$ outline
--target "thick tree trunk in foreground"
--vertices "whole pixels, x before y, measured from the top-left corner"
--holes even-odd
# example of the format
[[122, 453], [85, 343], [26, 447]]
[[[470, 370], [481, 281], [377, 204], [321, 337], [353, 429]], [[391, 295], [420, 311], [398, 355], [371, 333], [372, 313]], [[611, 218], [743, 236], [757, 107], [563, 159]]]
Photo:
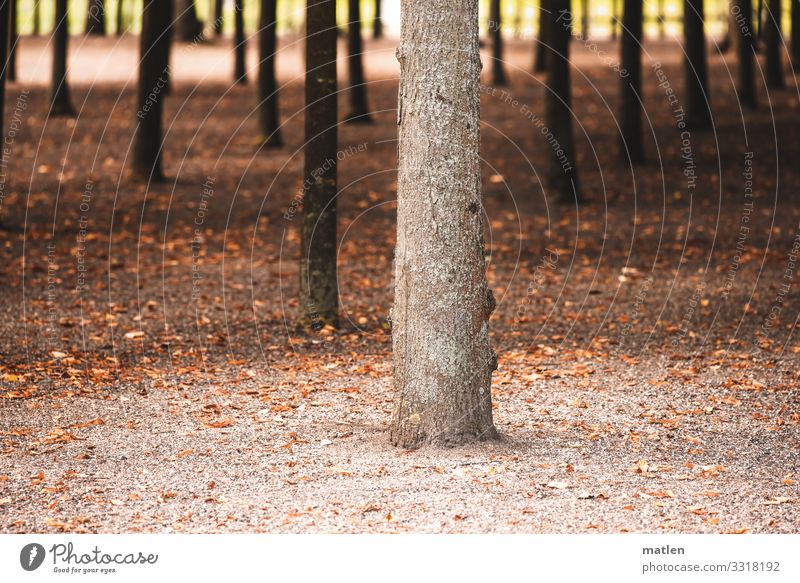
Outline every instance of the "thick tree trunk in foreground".
[[106, 34], [105, 0], [89, 0], [85, 28], [85, 34], [103, 35]]
[[133, 159], [133, 168], [135, 176], [148, 181], [163, 181], [161, 158], [162, 136], [162, 117], [165, 88], [168, 77], [168, 59], [169, 35], [167, 30], [171, 22], [172, 6], [162, 0], [144, 0], [140, 46], [139, 77], [137, 92], [136, 134], [134, 138]]
[[67, 0], [55, 0], [55, 20], [52, 43], [53, 61], [51, 72], [51, 106], [50, 115], [59, 116], [71, 116], [75, 114], [71, 104], [67, 75], [68, 33], [67, 8]]
[[277, 24], [277, 0], [261, 0], [259, 30], [259, 62], [258, 93], [259, 103], [258, 107], [260, 138], [262, 145], [269, 147], [279, 147], [283, 144], [279, 128], [278, 111], [278, 89], [276, 80], [275, 67], [277, 44], [276, 32]]
[[[0, 0], [0, 112], [4, 112], [6, 85], [6, 68], [5, 64], [8, 56], [9, 36], [10, 4], [10, 0]], [[0, 115], [0, 139], [5, 139], [4, 129], [5, 115]], [[9, 180], [6, 175], [4, 180]]]
[[244, 32], [244, 0], [234, 0], [235, 31], [234, 38], [234, 52], [235, 56], [234, 77], [234, 83], [239, 84], [247, 84], [246, 61], [246, 40]]
[[335, 0], [307, 0], [306, 18], [305, 137], [306, 141], [304, 169], [305, 181], [300, 266], [300, 325], [317, 329], [327, 324], [338, 327], [338, 290], [336, 256], [337, 228], [336, 196], [337, 192], [337, 83], [336, 68], [337, 34]]
[[621, 65], [627, 75], [621, 76], [620, 109], [619, 113], [621, 134], [621, 154], [623, 159], [635, 164], [642, 163], [644, 159], [642, 136], [641, 75], [641, 44], [643, 24], [643, 0], [624, 0], [621, 51]]
[[392, 310], [395, 398], [390, 441], [397, 446], [413, 448], [426, 444], [454, 445], [470, 440], [496, 437], [491, 408], [491, 376], [497, 361], [489, 343], [488, 322], [494, 303], [485, 275], [479, 144], [479, 79], [481, 67], [478, 44], [478, 0], [443, 2], [435, 0], [401, 0], [401, 42], [398, 54], [401, 70], [399, 106], [399, 150], [395, 304]]
[[741, 104], [754, 109], [757, 105], [757, 96], [754, 75], [754, 36], [752, 20], [752, 7], [751, 0], [736, 0], [737, 21], [736, 32], [738, 36], [738, 58], [739, 62], [738, 73], [738, 84], [737, 91]]
[[491, 0], [490, 13], [490, 29], [492, 36], [492, 84], [496, 86], [504, 86], [507, 82], [504, 67], [503, 58], [502, 11], [501, 0]]
[[383, 37], [383, 24], [382, 19], [381, 8], [382, 0], [375, 0], [375, 9], [373, 25], [373, 39], [379, 39]]
[[706, 129], [712, 126], [712, 118], [709, 103], [710, 96], [707, 89], [707, 66], [704, 25], [704, 13], [703, 0], [684, 0], [684, 20], [685, 54], [684, 72], [685, 76], [687, 127], [694, 129]]
[[8, 51], [8, 61], [7, 80], [13, 82], [17, 80], [17, 52], [19, 39], [18, 28], [18, 6], [19, 0], [11, 0], [9, 11], [9, 22], [8, 42], [9, 46]]
[[782, 50], [783, 44], [781, 18], [782, 14], [781, 7], [781, 0], [769, 0], [769, 5], [766, 17], [765, 30], [766, 52], [766, 83], [769, 88], [780, 88], [785, 87], [782, 62]]
[[223, 6], [224, 0], [211, 0], [213, 3], [213, 15], [214, 19], [213, 24], [213, 31], [216, 36], [220, 36], [223, 31]]
[[540, 0], [540, 5], [538, 25], [538, 37], [534, 46], [535, 50], [534, 59], [534, 73], [541, 73], [546, 71], [547, 54], [549, 51], [548, 45], [549, 41], [549, 24], [551, 21], [549, 12], [552, 8], [553, 0]]
[[571, 203], [579, 202], [581, 198], [576, 162], [572, 123], [569, 47], [571, 32], [570, 0], [551, 0], [551, 13], [544, 13], [548, 21], [550, 46], [547, 56], [546, 122], [549, 131], [544, 136], [546, 147], [550, 153], [550, 162], [548, 174], [550, 186], [553, 192], [552, 199], [560, 202]]
[[348, 75], [349, 85], [348, 90], [350, 109], [347, 119], [348, 123], [371, 123], [367, 101], [367, 95], [363, 64], [363, 48], [361, 30], [360, 0], [348, 0]]

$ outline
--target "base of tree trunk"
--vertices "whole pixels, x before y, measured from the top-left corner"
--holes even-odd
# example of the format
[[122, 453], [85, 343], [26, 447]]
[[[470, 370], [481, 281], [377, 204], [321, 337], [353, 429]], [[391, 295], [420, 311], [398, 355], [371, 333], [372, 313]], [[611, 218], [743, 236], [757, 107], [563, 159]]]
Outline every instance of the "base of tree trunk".
[[397, 425], [390, 433], [390, 441], [391, 445], [408, 449], [417, 449], [424, 446], [453, 447], [475, 442], [496, 441], [502, 441], [503, 437], [489, 420], [488, 425], [481, 418], [465, 420], [461, 420], [452, 427], [446, 427], [440, 428], [427, 426], [412, 415], [407, 419]]
[[277, 149], [283, 147], [283, 141], [280, 133], [274, 133], [268, 136], [263, 136], [259, 137], [255, 144], [257, 147], [269, 149]]
[[51, 108], [49, 114], [50, 117], [76, 117], [75, 110], [69, 102], [60, 101], [56, 101], [51, 104]]
[[366, 112], [361, 113], [359, 112], [353, 112], [348, 115], [345, 119], [345, 123], [354, 125], [361, 124], [365, 125], [372, 124], [374, 121], [371, 116], [370, 113]]

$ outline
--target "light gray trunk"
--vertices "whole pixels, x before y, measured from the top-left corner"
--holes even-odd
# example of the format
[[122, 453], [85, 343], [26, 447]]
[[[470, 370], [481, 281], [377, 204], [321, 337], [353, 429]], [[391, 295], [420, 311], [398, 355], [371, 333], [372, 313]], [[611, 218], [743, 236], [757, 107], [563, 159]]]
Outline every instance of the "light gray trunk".
[[479, 76], [481, 68], [478, 45], [478, 0], [401, 0], [401, 42], [397, 53], [400, 62], [398, 202], [395, 303], [392, 312], [394, 359], [395, 403], [391, 431], [392, 444], [412, 448], [431, 443], [449, 445], [496, 436], [491, 409], [491, 375], [497, 360], [489, 344], [488, 321], [495, 304], [485, 274], [479, 151]]

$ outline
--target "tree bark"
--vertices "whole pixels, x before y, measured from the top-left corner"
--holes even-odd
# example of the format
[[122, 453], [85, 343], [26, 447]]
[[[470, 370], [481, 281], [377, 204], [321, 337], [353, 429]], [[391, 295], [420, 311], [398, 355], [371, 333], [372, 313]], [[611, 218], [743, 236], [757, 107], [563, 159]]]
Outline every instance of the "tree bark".
[[280, 147], [283, 143], [279, 127], [278, 106], [278, 89], [275, 72], [275, 66], [277, 46], [276, 30], [277, 26], [277, 0], [261, 0], [259, 30], [259, 75], [258, 80], [259, 102], [259, 119], [260, 139], [262, 144], [267, 147]]
[[215, 36], [220, 36], [223, 31], [223, 6], [224, 0], [211, 0], [213, 3], [213, 16], [214, 14], [213, 31]]
[[339, 323], [337, 267], [337, 211], [336, 206], [337, 184], [337, 92], [336, 58], [337, 46], [336, 0], [307, 0], [306, 17], [305, 136], [304, 189], [300, 268], [300, 325], [316, 329], [328, 324], [337, 327]]
[[635, 164], [641, 164], [644, 160], [642, 136], [642, 106], [640, 102], [642, 96], [641, 85], [641, 46], [643, 23], [643, 0], [624, 0], [623, 9], [623, 19], [621, 49], [621, 65], [625, 74], [621, 75], [620, 110], [619, 114], [621, 134], [620, 149], [623, 159]]
[[534, 45], [535, 50], [534, 61], [534, 73], [541, 73], [546, 71], [546, 66], [547, 54], [549, 51], [548, 45], [549, 41], [549, 23], [548, 12], [552, 10], [552, 6], [553, 0], [540, 0], [540, 5], [538, 25], [538, 38]]
[[348, 92], [350, 108], [350, 112], [346, 119], [347, 123], [359, 123], [363, 124], [372, 122], [367, 101], [367, 92], [363, 64], [363, 49], [361, 29], [360, 0], [348, 0], [348, 77], [349, 83]]
[[105, 0], [89, 0], [89, 2], [85, 26], [85, 34], [102, 35], [106, 35]]
[[41, 32], [41, 1], [36, 1], [38, 2], [34, 2], [32, 16], [32, 26], [33, 24], [32, 35], [35, 36], [39, 36]]
[[489, 344], [488, 325], [494, 302], [485, 274], [479, 145], [479, 79], [480, 73], [478, 0], [440, 3], [435, 0], [401, 0], [401, 43], [397, 53], [400, 63], [398, 200], [395, 263], [396, 288], [392, 319], [395, 399], [390, 438], [393, 445], [414, 449], [426, 444], [449, 445], [497, 436], [492, 417], [491, 376], [496, 367], [496, 357]]
[[585, 41], [590, 38], [590, 5], [589, 0], [581, 0], [581, 10], [582, 14], [581, 27], [581, 32]]
[[68, 25], [67, 0], [55, 0], [55, 20], [52, 45], [53, 59], [51, 74], [51, 103], [50, 116], [74, 116], [74, 111], [71, 104], [67, 75], [68, 33]]
[[496, 86], [503, 86], [507, 84], [503, 59], [503, 50], [502, 11], [501, 0], [491, 0], [490, 11], [490, 29], [492, 33], [492, 84]]
[[737, 92], [741, 103], [747, 107], [753, 108], [757, 107], [757, 96], [754, 75], [754, 35], [752, 19], [752, 7], [751, 0], [736, 0], [737, 24], [736, 29], [738, 37], [738, 58], [739, 62], [738, 73], [738, 83]]
[[373, 25], [373, 39], [379, 39], [383, 37], [383, 26], [381, 10], [382, 0], [374, 0], [375, 4], [374, 3], [375, 11]]
[[169, 32], [173, 8], [170, 3], [162, 0], [145, 0], [142, 17], [142, 29], [140, 39], [139, 77], [137, 91], [136, 133], [134, 138], [133, 159], [133, 171], [137, 177], [147, 181], [160, 181], [164, 179], [161, 160], [162, 138], [162, 123], [163, 105], [169, 72], [168, 53], [170, 37]]
[[244, 0], [234, 0], [235, 29], [234, 42], [235, 65], [234, 70], [234, 83], [239, 84], [247, 84], [246, 57], [246, 40], [244, 30]]
[[[176, 0], [175, 14], [176, 20], [175, 26], [178, 39], [183, 42], [194, 42], [202, 32], [202, 24], [198, 19], [195, 0]], [[165, 2], [170, 0], [161, 0]]]
[[125, 0], [118, 0], [117, 6], [116, 19], [116, 35], [122, 35], [125, 30], [124, 17], [124, 12]]
[[17, 46], [19, 41], [18, 26], [18, 4], [19, 0], [10, 0], [9, 5], [9, 12], [8, 53], [7, 77], [8, 81], [13, 82], [17, 81]]
[[684, 0], [685, 61], [684, 66], [686, 93], [686, 119], [687, 127], [698, 130], [710, 128], [712, 124], [712, 117], [709, 102], [710, 97], [707, 88], [707, 69], [706, 48], [704, 27], [705, 23], [703, 0]]
[[[8, 56], [9, 39], [10, 3], [8, 0], [4, 1], [0, 0], [0, 112], [4, 112], [6, 85], [6, 71], [7, 67], [5, 66]], [[0, 135], [5, 139], [4, 127], [5, 115], [0, 115]], [[5, 180], [8, 179], [6, 175]]]
[[766, 83], [769, 88], [783, 88], [785, 85], [784, 80], [782, 60], [782, 47], [783, 45], [781, 20], [782, 16], [781, 0], [769, 0], [768, 11], [766, 17], [765, 30], [766, 52]]
[[544, 15], [548, 21], [550, 46], [546, 60], [547, 66], [546, 120], [549, 131], [545, 136], [547, 148], [550, 152], [549, 181], [554, 192], [553, 199], [565, 203], [576, 203], [582, 200], [579, 184], [572, 127], [571, 93], [570, 76], [569, 45], [571, 34], [571, 16], [569, 0], [551, 0], [551, 12]]

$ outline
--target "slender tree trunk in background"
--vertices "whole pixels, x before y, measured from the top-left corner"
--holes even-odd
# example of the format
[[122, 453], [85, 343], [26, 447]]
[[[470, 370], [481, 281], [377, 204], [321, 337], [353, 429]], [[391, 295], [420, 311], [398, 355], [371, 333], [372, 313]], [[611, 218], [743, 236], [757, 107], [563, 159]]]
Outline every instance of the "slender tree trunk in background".
[[738, 11], [736, 28], [739, 64], [738, 73], [738, 84], [737, 91], [740, 101], [744, 106], [752, 108], [757, 107], [757, 96], [754, 75], [754, 46], [755, 42], [753, 29], [751, 0], [735, 0]]
[[765, 25], [766, 57], [766, 69], [765, 73], [767, 86], [771, 88], [780, 88], [785, 87], [782, 62], [782, 48], [783, 44], [781, 19], [782, 13], [781, 0], [769, 0], [769, 5]]
[[790, 53], [793, 66], [796, 71], [800, 69], [800, 0], [790, 0], [791, 4], [790, 14], [791, 36], [791, 51]]
[[497, 361], [489, 342], [488, 325], [494, 302], [485, 274], [479, 145], [479, 78], [480, 74], [478, 0], [443, 2], [435, 0], [402, 0], [401, 9], [399, 144], [397, 239], [395, 255], [395, 301], [392, 313], [395, 399], [390, 438], [393, 445], [412, 449], [426, 444], [451, 445], [498, 436], [492, 420], [491, 377]]
[[367, 104], [367, 94], [363, 64], [363, 52], [361, 28], [360, 0], [348, 0], [348, 72], [349, 84], [348, 91], [350, 107], [350, 112], [346, 120], [350, 123], [371, 123], [372, 119], [369, 114], [369, 108]]
[[[193, 42], [202, 32], [202, 25], [198, 18], [196, 7], [195, 0], [176, 0], [175, 14], [176, 20], [175, 26], [178, 40], [182, 42]], [[166, 2], [170, 0], [160, 0]]]
[[665, 37], [665, 23], [666, 19], [665, 12], [665, 0], [658, 0], [657, 7], [657, 16], [658, 34], [659, 38], [663, 40]]
[[704, 27], [705, 22], [703, 0], [684, 0], [684, 20], [685, 54], [684, 72], [685, 76], [687, 126], [692, 129], [706, 129], [711, 127], [712, 119], [709, 102], [710, 98], [707, 88], [707, 68], [706, 47]]
[[539, 73], [544, 72], [546, 68], [547, 53], [549, 52], [548, 46], [549, 40], [549, 24], [548, 11], [552, 11], [552, 6], [553, 0], [540, 0], [540, 5], [538, 25], [538, 38], [534, 45], [535, 49], [534, 64], [534, 72]]
[[67, 73], [68, 35], [68, 23], [67, 0], [55, 0], [55, 16], [52, 45], [53, 59], [51, 74], [51, 106], [50, 115], [57, 116], [71, 116], [75, 114], [71, 104]]
[[504, 69], [503, 54], [503, 36], [502, 11], [501, 0], [491, 0], [490, 9], [490, 24], [489, 28], [492, 34], [492, 84], [496, 86], [504, 86], [507, 82]]
[[[9, 25], [11, 8], [9, 0], [0, 0], [0, 112], [4, 112], [6, 85], [6, 72], [7, 68], [5, 65], [8, 57], [9, 37]], [[4, 124], [5, 120], [5, 115], [0, 115], [0, 139], [5, 140]], [[5, 180], [9, 180], [6, 175]]]
[[164, 179], [161, 160], [163, 103], [165, 96], [164, 88], [166, 83], [168, 68], [169, 27], [172, 19], [172, 4], [163, 0], [145, 0], [142, 15], [142, 29], [140, 39], [139, 75], [137, 93], [136, 129], [134, 138], [133, 157], [133, 171], [138, 178], [148, 181], [160, 181]]
[[590, 7], [589, 0], [581, 0], [582, 15], [581, 24], [581, 33], [584, 40], [588, 40], [591, 37], [589, 36], [590, 30]]
[[764, 0], [758, 0], [757, 3], [756, 19], [755, 17], [757, 30], [756, 37], [759, 44], [762, 40], [763, 26], [764, 21], [763, 14]]
[[546, 123], [553, 140], [548, 139], [546, 146], [550, 153], [549, 182], [554, 192], [553, 199], [566, 203], [581, 202], [581, 197], [576, 162], [572, 123], [569, 48], [571, 33], [570, 0], [551, 0], [552, 11], [545, 14], [549, 28], [550, 49], [547, 55]]
[[375, 4], [374, 5], [375, 11], [373, 25], [373, 39], [379, 39], [383, 37], [383, 25], [381, 12], [381, 8], [382, 0], [374, 0]]
[[116, 21], [116, 35], [122, 35], [125, 29], [124, 20], [124, 8], [125, 4], [124, 0], [118, 0], [117, 6]]
[[105, 0], [89, 0], [85, 28], [85, 34], [106, 35]]
[[39, 36], [41, 32], [41, 2], [44, 0], [34, 0], [32, 15], [32, 26], [33, 24], [32, 33], [33, 36]]
[[720, 53], [724, 54], [730, 51], [734, 47], [736, 38], [735, 29], [737, 25], [734, 13], [736, 0], [729, 0], [728, 5], [728, 10], [726, 22], [726, 33], [719, 45], [719, 49]]
[[618, 36], [619, 22], [619, 0], [610, 0], [611, 4], [612, 15], [611, 28], [611, 39], [616, 40]]
[[17, 46], [19, 41], [18, 26], [18, 4], [19, 0], [10, 0], [9, 5], [9, 22], [8, 44], [8, 58], [7, 77], [9, 81], [14, 82], [17, 80]]
[[214, 20], [213, 23], [213, 31], [215, 36], [221, 36], [223, 29], [223, 6], [224, 0], [211, 0], [213, 3], [213, 12], [212, 12]]
[[337, 183], [337, 84], [336, 63], [337, 43], [336, 0], [307, 0], [306, 16], [305, 137], [306, 142], [304, 167], [305, 183], [301, 240], [300, 275], [300, 311], [299, 318], [301, 325], [317, 329], [327, 324], [337, 327], [339, 323], [337, 268], [337, 214], [336, 205]]
[[235, 57], [234, 78], [234, 83], [239, 84], [247, 84], [246, 59], [246, 40], [244, 30], [244, 0], [234, 0], [235, 29], [234, 40], [234, 53]]
[[635, 164], [643, 163], [644, 157], [642, 136], [641, 73], [641, 46], [643, 23], [643, 0], [624, 0], [623, 7], [623, 19], [621, 49], [621, 65], [627, 76], [621, 76], [620, 108], [621, 152], [623, 159]]
[[261, 0], [259, 30], [259, 72], [258, 81], [259, 103], [258, 107], [259, 117], [260, 142], [267, 147], [279, 147], [283, 144], [279, 128], [278, 107], [278, 88], [276, 79], [275, 68], [277, 41], [276, 31], [277, 27], [277, 0]]

